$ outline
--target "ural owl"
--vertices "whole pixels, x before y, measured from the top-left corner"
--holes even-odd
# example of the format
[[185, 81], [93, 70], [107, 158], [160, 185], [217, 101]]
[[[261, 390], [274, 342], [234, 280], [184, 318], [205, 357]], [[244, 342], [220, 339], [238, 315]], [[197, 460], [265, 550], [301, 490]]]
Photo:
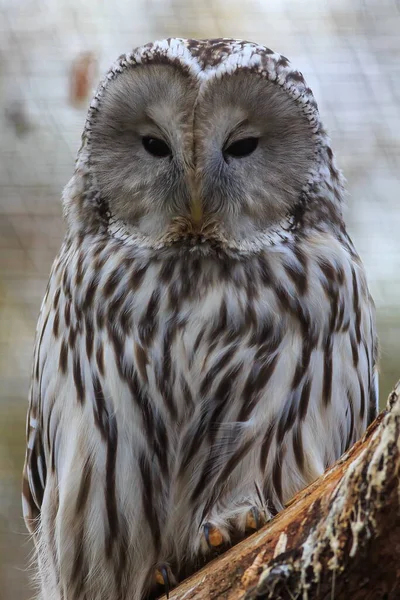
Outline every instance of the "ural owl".
[[147, 45], [119, 58], [100, 85], [89, 109], [75, 171], [63, 194], [67, 234], [53, 268], [39, 318], [27, 428], [27, 448], [23, 494], [25, 520], [36, 544], [42, 600], [140, 600], [171, 586], [214, 554], [276, 514], [296, 492], [314, 480], [360, 437], [377, 410], [376, 341], [373, 306], [362, 265], [341, 218], [343, 187], [311, 90], [285, 57], [257, 44], [226, 39], [206, 41], [171, 39]]

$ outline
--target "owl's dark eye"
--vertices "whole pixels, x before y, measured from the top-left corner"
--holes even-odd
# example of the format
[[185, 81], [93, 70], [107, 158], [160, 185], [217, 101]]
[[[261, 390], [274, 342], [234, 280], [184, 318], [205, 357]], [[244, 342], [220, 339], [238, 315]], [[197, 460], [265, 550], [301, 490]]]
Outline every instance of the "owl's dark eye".
[[239, 158], [247, 156], [251, 154], [258, 146], [259, 138], [255, 137], [251, 137], [238, 140], [233, 143], [224, 150], [224, 154], [234, 157]]
[[172, 153], [171, 149], [166, 142], [161, 139], [149, 137], [146, 136], [142, 138], [143, 145], [147, 152], [156, 157], [162, 158], [171, 155]]

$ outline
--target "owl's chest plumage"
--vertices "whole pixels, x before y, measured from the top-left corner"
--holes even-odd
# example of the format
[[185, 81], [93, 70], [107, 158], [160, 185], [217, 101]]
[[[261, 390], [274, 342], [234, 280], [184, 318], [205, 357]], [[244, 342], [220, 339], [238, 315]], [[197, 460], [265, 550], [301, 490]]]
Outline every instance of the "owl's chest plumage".
[[[337, 239], [316, 235], [298, 242], [244, 256], [153, 252], [106, 238], [67, 241], [55, 263], [38, 324], [28, 430], [29, 464], [24, 516], [32, 526], [40, 508], [43, 526], [42, 547], [52, 547], [53, 526], [65, 542], [55, 560], [72, 586], [79, 583], [76, 558], [84, 550], [92, 564], [105, 565], [112, 555], [112, 571], [119, 574], [125, 549], [129, 546], [135, 573], [145, 573], [161, 560], [190, 570], [194, 557], [208, 551], [199, 532], [206, 522], [215, 523], [228, 539], [232, 524], [244, 533], [247, 513], [256, 505], [267, 517], [280, 510], [288, 499], [318, 476], [360, 436], [375, 409], [375, 342], [372, 310], [361, 264]], [[111, 587], [107, 577], [92, 582], [94, 598]], [[136, 582], [127, 579], [127, 590], [141, 589]], [[51, 598], [58, 584], [54, 578]]]
[[[68, 372], [79, 400], [84, 397], [96, 416], [99, 409], [92, 392], [99, 385], [108, 412], [124, 415], [123, 426], [144, 437], [147, 447], [168, 462], [168, 469], [181, 474], [186, 467], [190, 473], [197, 458], [203, 460], [212, 444], [218, 446], [220, 464], [250, 437], [254, 439], [261, 466], [265, 469], [282, 443], [305, 470], [316, 473], [341, 453], [363, 428], [367, 419], [370, 382], [362, 373], [358, 390], [354, 386], [354, 371], [367, 373], [372, 360], [370, 313], [358, 267], [336, 240], [321, 242], [316, 238], [308, 243], [315, 253], [307, 255], [307, 246], [286, 246], [249, 257], [235, 257], [224, 255], [201, 256], [192, 252], [161, 255], [135, 251], [113, 242], [68, 252], [61, 260], [58, 275], [62, 305], [55, 312], [61, 363], [68, 360]], [[324, 451], [316, 453], [310, 438], [298, 434], [314, 427], [320, 428], [328, 438]], [[293, 491], [290, 482], [280, 491], [278, 505]], [[87, 379], [90, 373], [94, 374], [96, 385]], [[329, 423], [338, 417], [337, 428]], [[268, 438], [267, 433], [272, 426], [274, 434]]]

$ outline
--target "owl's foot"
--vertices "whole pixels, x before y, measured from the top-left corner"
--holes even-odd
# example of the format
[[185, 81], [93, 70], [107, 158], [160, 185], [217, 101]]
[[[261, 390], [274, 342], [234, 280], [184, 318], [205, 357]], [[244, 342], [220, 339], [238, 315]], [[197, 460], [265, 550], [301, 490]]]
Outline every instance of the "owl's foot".
[[203, 532], [206, 543], [208, 548], [212, 550], [219, 547], [223, 544], [224, 540], [223, 534], [221, 530], [209, 523], [205, 523], [203, 526]]
[[227, 519], [226, 526], [207, 521], [202, 528], [202, 538], [201, 545], [203, 553], [207, 554], [211, 551], [218, 553], [225, 550], [230, 546], [236, 544], [248, 535], [260, 529], [268, 520], [264, 511], [255, 506], [245, 507], [233, 516]]
[[246, 516], [245, 526], [245, 530], [251, 532], [259, 530], [267, 521], [266, 516], [264, 511], [260, 511], [260, 509], [255, 506], [251, 507]]
[[155, 574], [155, 580], [157, 584], [164, 587], [164, 591], [168, 599], [170, 591], [177, 583], [169, 565], [167, 564], [162, 564], [157, 567]]

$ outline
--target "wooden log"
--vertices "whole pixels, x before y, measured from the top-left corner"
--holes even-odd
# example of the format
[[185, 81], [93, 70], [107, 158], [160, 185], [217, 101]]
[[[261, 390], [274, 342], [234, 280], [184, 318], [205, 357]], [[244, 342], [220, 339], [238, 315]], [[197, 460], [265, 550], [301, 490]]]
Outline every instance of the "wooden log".
[[208, 564], [201, 570], [180, 584], [170, 595], [170, 600], [255, 599], [292, 600], [297, 598], [326, 600], [389, 600], [400, 599], [400, 380], [389, 398], [387, 407], [370, 426], [364, 436], [326, 472], [310, 486], [295, 496], [286, 508], [262, 529]]

